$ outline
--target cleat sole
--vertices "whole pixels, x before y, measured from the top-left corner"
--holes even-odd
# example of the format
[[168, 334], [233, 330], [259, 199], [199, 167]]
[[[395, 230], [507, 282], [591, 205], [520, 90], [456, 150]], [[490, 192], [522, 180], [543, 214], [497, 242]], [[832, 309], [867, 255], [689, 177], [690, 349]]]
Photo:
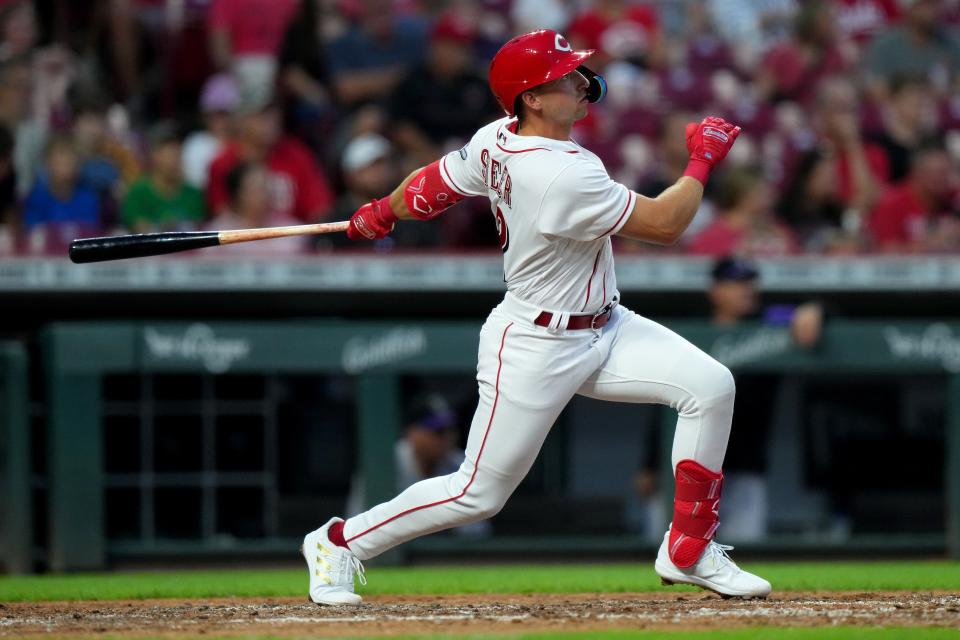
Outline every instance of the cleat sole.
[[681, 584], [696, 587], [700, 589], [717, 595], [725, 600], [735, 599], [748, 601], [751, 600], [765, 600], [768, 596], [760, 595], [751, 596], [747, 595], [740, 595], [726, 594], [703, 585], [691, 582], [675, 581], [660, 576], [661, 586], [673, 586], [677, 584]]

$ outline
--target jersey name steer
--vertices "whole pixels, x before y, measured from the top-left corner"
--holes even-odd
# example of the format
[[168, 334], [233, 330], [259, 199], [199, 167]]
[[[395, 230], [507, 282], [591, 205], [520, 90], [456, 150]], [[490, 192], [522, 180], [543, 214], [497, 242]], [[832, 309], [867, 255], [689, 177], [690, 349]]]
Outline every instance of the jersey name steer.
[[489, 149], [485, 148], [480, 152], [480, 160], [484, 182], [491, 190], [495, 192], [502, 202], [508, 207], [512, 206], [511, 198], [512, 182], [509, 172], [503, 164], [495, 158], [491, 159], [491, 155]]

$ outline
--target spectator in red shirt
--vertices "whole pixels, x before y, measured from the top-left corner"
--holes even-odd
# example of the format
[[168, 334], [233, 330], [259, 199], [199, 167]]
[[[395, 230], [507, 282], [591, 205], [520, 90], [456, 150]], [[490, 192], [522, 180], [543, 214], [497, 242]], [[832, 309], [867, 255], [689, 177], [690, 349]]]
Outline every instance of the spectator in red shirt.
[[909, 175], [906, 180], [888, 189], [871, 213], [869, 219], [869, 230], [875, 244], [883, 252], [954, 252], [960, 249], [960, 205], [957, 201], [957, 176], [948, 154], [939, 146], [929, 146], [921, 149], [914, 156]]
[[208, 17], [208, 25], [211, 51], [214, 62], [218, 69], [232, 71], [241, 85], [254, 85], [259, 90], [273, 85], [277, 66], [277, 58], [287, 25], [298, 8], [296, 0], [213, 0]]
[[639, 4], [629, 3], [625, 0], [595, 0], [591, 8], [577, 15], [569, 27], [567, 35], [575, 49], [597, 49], [598, 53], [594, 59], [600, 67], [612, 60], [625, 60], [644, 67], [659, 68], [665, 62], [656, 9], [648, 3]]
[[[225, 180], [229, 201], [226, 211], [206, 226], [208, 230], [222, 230], [260, 228], [272, 224], [271, 216], [270, 171], [261, 164], [241, 162], [235, 165], [227, 175]], [[218, 255], [237, 257], [242, 256], [265, 256], [294, 255], [306, 252], [309, 247], [309, 239], [300, 235], [259, 241], [225, 245], [218, 250]]]
[[238, 110], [238, 140], [226, 147], [211, 165], [207, 194], [211, 211], [220, 214], [228, 208], [230, 200], [226, 184], [226, 177], [234, 166], [241, 162], [264, 163], [270, 171], [270, 194], [273, 205], [271, 219], [273, 225], [314, 222], [326, 216], [333, 202], [333, 196], [328, 181], [305, 145], [291, 137], [283, 135], [280, 123], [280, 110], [268, 94], [256, 96], [246, 95], [241, 100]]
[[858, 219], [873, 207], [883, 188], [889, 181], [889, 166], [886, 154], [878, 145], [864, 141], [860, 129], [860, 114], [858, 94], [853, 84], [845, 78], [835, 76], [822, 81], [818, 89], [811, 120], [818, 137], [818, 145], [822, 153], [835, 156], [837, 160], [838, 193], [850, 219], [843, 222], [843, 227], [855, 233], [859, 227]]
[[757, 80], [758, 91], [765, 100], [773, 102], [784, 100], [792, 100], [806, 105], [813, 99], [815, 87], [821, 78], [842, 73], [848, 65], [838, 45], [831, 6], [822, 0], [812, 0], [804, 4], [795, 18], [791, 37], [768, 52], [763, 61]]
[[709, 225], [693, 238], [687, 248], [688, 253], [717, 257], [733, 254], [746, 257], [764, 257], [790, 255], [798, 251], [797, 241], [791, 230], [780, 222], [774, 212], [775, 192], [772, 186], [759, 170], [752, 168], [734, 168], [726, 172], [719, 180], [714, 201], [719, 213]]

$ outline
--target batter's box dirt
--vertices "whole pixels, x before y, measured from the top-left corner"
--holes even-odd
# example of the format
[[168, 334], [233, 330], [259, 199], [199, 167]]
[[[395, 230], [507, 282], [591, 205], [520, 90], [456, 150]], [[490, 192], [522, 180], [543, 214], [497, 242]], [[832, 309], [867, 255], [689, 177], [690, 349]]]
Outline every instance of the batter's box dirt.
[[0, 607], [0, 637], [48, 634], [79, 636], [107, 633], [113, 636], [150, 636], [245, 635], [350, 637], [354, 636], [507, 633], [560, 630], [577, 631], [621, 628], [642, 629], [695, 629], [764, 626], [811, 627], [841, 625], [868, 626], [919, 626], [960, 628], [960, 595], [948, 593], [779, 593], [764, 601], [723, 600], [710, 594], [685, 593], [411, 596], [370, 596], [359, 607], [323, 607], [298, 600], [221, 599], [201, 602], [176, 600], [5, 604]]

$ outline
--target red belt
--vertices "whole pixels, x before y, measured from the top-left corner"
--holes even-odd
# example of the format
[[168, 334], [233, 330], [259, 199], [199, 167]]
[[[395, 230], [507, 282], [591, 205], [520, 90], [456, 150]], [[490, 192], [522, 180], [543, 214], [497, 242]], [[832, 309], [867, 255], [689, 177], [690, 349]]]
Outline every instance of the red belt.
[[[605, 326], [609, 320], [616, 302], [611, 302], [595, 314], [571, 314], [566, 326], [567, 330], [599, 329]], [[554, 316], [552, 312], [542, 311], [533, 322], [538, 326], [549, 327]]]

